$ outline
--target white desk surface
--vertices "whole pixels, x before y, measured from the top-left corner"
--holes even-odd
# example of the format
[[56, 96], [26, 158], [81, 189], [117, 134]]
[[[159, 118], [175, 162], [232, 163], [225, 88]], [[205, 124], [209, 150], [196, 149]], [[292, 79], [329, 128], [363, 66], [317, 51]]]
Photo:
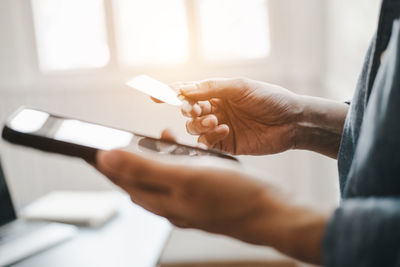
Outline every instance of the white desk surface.
[[[139, 251], [144, 235], [155, 233], [156, 229], [149, 232], [143, 224], [138, 223], [132, 215], [138, 208], [129, 203], [129, 205], [122, 205], [119, 215], [98, 229], [81, 228], [77, 237], [12, 265], [18, 267], [37, 267], [55, 266], [59, 267], [80, 266], [94, 266], [98, 267], [107, 266], [134, 266], [135, 251]], [[209, 234], [195, 230], [185, 230], [174, 228], [159, 260], [159, 265], [164, 266], [286, 266], [302, 266], [283, 256], [272, 249], [268, 248], [249, 245], [227, 237]], [[138, 232], [141, 237], [138, 239]]]

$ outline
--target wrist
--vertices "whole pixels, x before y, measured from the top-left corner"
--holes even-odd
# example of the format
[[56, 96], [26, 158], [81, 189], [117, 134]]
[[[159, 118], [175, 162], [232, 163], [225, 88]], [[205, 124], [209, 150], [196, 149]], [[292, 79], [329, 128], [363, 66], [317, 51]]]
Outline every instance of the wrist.
[[272, 246], [279, 251], [287, 255], [305, 262], [316, 264], [321, 264], [323, 252], [322, 243], [325, 230], [329, 217], [328, 213], [319, 212], [306, 207], [290, 206], [285, 206], [272, 217], [270, 216], [265, 218], [264, 229], [268, 232], [265, 236], [267, 241], [264, 245]]
[[297, 100], [300, 112], [295, 122], [294, 149], [304, 149], [313, 151], [324, 154], [333, 158], [336, 158], [340, 143], [345, 119], [348, 110], [348, 106], [347, 104], [316, 97], [305, 96], [299, 95]]
[[326, 214], [305, 208], [299, 208], [293, 208], [293, 210], [284, 218], [290, 222], [284, 230], [286, 233], [281, 240], [280, 245], [277, 249], [290, 256], [305, 262], [316, 264], [322, 264], [323, 249], [322, 242], [329, 216]]
[[232, 228], [226, 228], [227, 232], [223, 233], [242, 240], [249, 243], [266, 246], [270, 246], [287, 255], [306, 262], [317, 264], [322, 262], [322, 242], [325, 230], [329, 217], [329, 213], [319, 212], [310, 208], [305, 207], [292, 204], [288, 199], [282, 197], [280, 193], [277, 195], [275, 191], [268, 191], [259, 199], [257, 211], [253, 213], [253, 216], [249, 216], [243, 221], [237, 224]]

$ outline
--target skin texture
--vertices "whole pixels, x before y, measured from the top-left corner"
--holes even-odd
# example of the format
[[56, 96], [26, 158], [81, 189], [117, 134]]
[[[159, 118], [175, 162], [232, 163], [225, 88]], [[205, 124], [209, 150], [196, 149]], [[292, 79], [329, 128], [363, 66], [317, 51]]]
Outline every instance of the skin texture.
[[216, 79], [180, 86], [180, 93], [192, 102], [197, 101], [192, 106], [187, 101], [182, 108], [182, 114], [190, 118], [186, 124], [188, 133], [199, 136], [198, 141], [210, 147], [233, 154], [260, 155], [278, 153], [294, 147], [295, 123], [301, 111], [296, 101], [296, 95], [287, 90], [277, 86], [245, 79]]
[[[193, 228], [226, 235], [254, 244], [271, 246], [295, 258], [308, 262], [317, 264], [322, 262], [321, 243], [326, 223], [330, 215], [315, 211], [310, 207], [299, 206], [273, 185], [260, 182], [239, 172], [210, 168], [166, 164], [123, 151], [100, 152], [97, 156], [96, 168], [130, 195], [133, 202], [156, 214], [165, 217], [178, 227]], [[338, 150], [345, 116], [347, 112], [347, 105], [323, 99], [296, 95], [278, 86], [246, 79], [214, 79], [204, 81], [175, 84], [173, 87], [186, 97], [182, 110], [183, 115], [188, 116], [187, 129], [190, 134], [199, 135], [199, 143], [234, 154], [260, 155], [277, 153], [292, 149], [308, 149], [335, 158]], [[162, 138], [176, 140], [171, 132], [163, 131]]]
[[133, 202], [158, 215], [165, 217], [174, 225], [184, 228], [194, 228], [230, 236], [253, 244], [273, 246], [282, 252], [305, 261], [316, 263], [321, 263], [320, 242], [327, 216], [303, 207], [297, 207], [291, 200], [272, 185], [266, 184], [237, 172], [224, 170], [177, 165], [165, 164], [123, 151], [102, 152], [98, 152], [96, 168], [114, 183], [124, 189], [130, 196]]
[[273, 154], [285, 151], [289, 149], [305, 149], [321, 153], [333, 158], [337, 157], [344, 121], [348, 108], [346, 104], [320, 98], [297, 95], [279, 86], [247, 79], [214, 79], [197, 82], [173, 85], [187, 100], [182, 109], [183, 115], [190, 118], [186, 124], [188, 133], [199, 136], [198, 141], [210, 147], [234, 154], [258, 155]]

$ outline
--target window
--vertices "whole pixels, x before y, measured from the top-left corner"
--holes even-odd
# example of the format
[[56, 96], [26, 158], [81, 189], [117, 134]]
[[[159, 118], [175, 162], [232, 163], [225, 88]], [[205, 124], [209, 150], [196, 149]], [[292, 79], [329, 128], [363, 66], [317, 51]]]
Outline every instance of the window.
[[202, 51], [206, 59], [229, 60], [260, 58], [267, 56], [269, 52], [268, 25], [266, 1], [262, 0], [203, 0], [199, 2], [200, 4], [200, 16]]
[[44, 71], [55, 70], [62, 70], [88, 68], [95, 68], [105, 66], [109, 60], [109, 49], [107, 43], [103, 2], [102, 0], [32, 0], [33, 13], [39, 62], [40, 69]]
[[183, 63], [188, 57], [188, 31], [186, 21], [185, 4], [184, 0], [117, 0], [114, 7], [115, 12], [118, 53], [120, 62], [125, 65], [158, 64], [164, 64]]
[[[157, 65], [174, 64], [185, 64], [194, 58], [210, 63], [266, 58], [269, 53], [269, 36], [267, 6], [267, 0], [114, 0], [32, 0], [39, 65], [41, 70], [46, 71], [105, 67], [108, 63], [111, 57], [117, 59], [117, 63], [123, 66]], [[104, 1], [109, 1], [105, 8]]]

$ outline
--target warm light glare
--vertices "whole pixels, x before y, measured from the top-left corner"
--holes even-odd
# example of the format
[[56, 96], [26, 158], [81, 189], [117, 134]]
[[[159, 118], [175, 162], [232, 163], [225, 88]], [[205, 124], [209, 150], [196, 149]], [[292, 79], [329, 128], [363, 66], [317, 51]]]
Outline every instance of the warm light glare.
[[17, 115], [10, 120], [10, 127], [15, 130], [20, 132], [27, 133], [32, 133], [37, 131], [42, 128], [42, 127], [48, 119], [49, 115], [48, 113], [43, 112], [30, 109], [24, 109], [20, 111], [19, 111]]
[[109, 60], [109, 49], [107, 44], [103, 0], [32, 0], [32, 6], [33, 10], [40, 68], [45, 71], [89, 68], [93, 68], [105, 66]]
[[125, 147], [130, 143], [133, 137], [131, 133], [102, 126], [89, 123], [82, 122], [77, 120], [65, 120], [61, 124], [54, 137], [56, 140], [68, 142], [96, 148], [104, 150], [108, 150]]
[[269, 54], [269, 32], [267, 8], [267, 0], [201, 0], [199, 3], [202, 49], [205, 57], [210, 60], [229, 60], [263, 58]]
[[120, 62], [126, 65], [157, 64], [171, 64], [184, 62], [188, 56], [188, 39], [185, 4], [184, 0], [148, 0], [144, 1], [134, 0], [114, 0], [117, 39], [119, 58]]

